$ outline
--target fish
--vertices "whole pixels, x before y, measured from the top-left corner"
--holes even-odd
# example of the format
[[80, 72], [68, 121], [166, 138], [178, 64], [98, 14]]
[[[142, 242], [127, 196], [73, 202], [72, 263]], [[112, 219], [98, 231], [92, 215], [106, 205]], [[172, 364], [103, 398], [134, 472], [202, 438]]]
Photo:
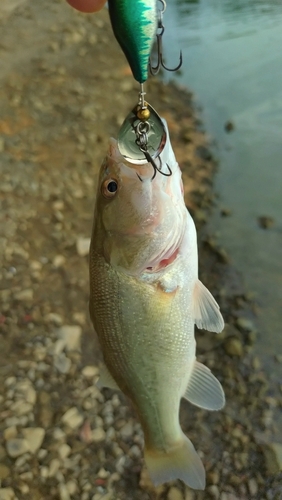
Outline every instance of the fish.
[[157, 0], [108, 0], [109, 13], [112, 27], [114, 34], [124, 53], [130, 66], [133, 75], [136, 81], [142, 84], [148, 79], [148, 67], [150, 55], [158, 26], [157, 9]]
[[193, 220], [185, 205], [181, 172], [170, 142], [166, 122], [167, 142], [158, 160], [161, 169], [170, 167], [171, 175], [167, 177], [158, 172], [153, 178], [152, 166], [148, 163], [135, 165], [126, 161], [119, 151], [117, 141], [110, 139], [109, 149], [100, 169], [97, 191], [90, 251], [90, 294], [89, 307], [91, 319], [98, 337], [104, 359], [98, 386], [120, 390], [130, 399], [140, 420], [144, 434], [144, 459], [153, 483], [157, 485], [179, 478], [193, 489], [205, 489], [205, 469], [192, 443], [182, 430], [179, 421], [180, 402], [182, 398], [203, 409], [218, 410], [225, 405], [225, 397], [221, 384], [206, 366], [196, 360], [195, 323], [198, 328], [218, 332], [223, 329], [224, 323], [219, 307], [213, 296], [198, 278], [197, 234]]

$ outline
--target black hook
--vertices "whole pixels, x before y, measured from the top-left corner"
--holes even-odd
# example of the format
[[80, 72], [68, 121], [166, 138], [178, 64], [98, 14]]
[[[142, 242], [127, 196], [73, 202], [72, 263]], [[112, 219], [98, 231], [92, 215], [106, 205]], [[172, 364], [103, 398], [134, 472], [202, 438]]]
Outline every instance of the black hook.
[[[166, 165], [168, 169], [168, 173], [163, 172], [162, 169], [162, 163], [159, 157], [160, 164], [159, 168], [150, 154], [146, 149], [140, 147], [140, 149], [143, 153], [146, 158], [147, 162], [151, 164], [154, 170], [154, 173], [151, 179], [151, 182], [156, 176], [157, 172], [167, 177], [171, 176], [172, 174], [172, 172], [168, 164], [166, 162]], [[142, 181], [141, 177], [137, 173], [138, 178]]]
[[169, 68], [164, 64], [163, 55], [162, 42], [162, 38], [165, 28], [162, 24], [160, 33], [156, 35], [157, 37], [157, 53], [158, 57], [156, 66], [153, 66], [151, 62], [151, 58], [149, 61], [149, 69], [151, 74], [154, 75], [158, 74], [159, 71], [161, 67], [168, 71], [173, 72], [178, 70], [182, 66], [183, 60], [182, 55], [182, 51], [180, 51], [180, 53], [179, 64], [174, 68]]

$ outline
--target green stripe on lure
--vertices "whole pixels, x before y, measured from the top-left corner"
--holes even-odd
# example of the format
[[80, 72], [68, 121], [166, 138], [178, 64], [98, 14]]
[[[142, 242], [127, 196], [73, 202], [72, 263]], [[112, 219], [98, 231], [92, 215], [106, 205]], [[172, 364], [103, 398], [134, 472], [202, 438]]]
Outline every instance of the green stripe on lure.
[[148, 67], [149, 59], [155, 35], [158, 27], [157, 4], [157, 0], [108, 0], [109, 12], [113, 31], [127, 59], [132, 71], [134, 78], [140, 83], [144, 83], [148, 77]]

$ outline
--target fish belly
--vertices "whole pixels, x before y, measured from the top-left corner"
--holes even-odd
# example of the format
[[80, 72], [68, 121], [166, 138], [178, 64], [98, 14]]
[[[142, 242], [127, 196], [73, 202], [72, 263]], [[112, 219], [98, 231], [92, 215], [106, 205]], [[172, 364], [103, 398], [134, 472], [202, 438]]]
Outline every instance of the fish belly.
[[179, 405], [188, 383], [195, 356], [194, 324], [191, 313], [191, 285], [167, 294], [158, 286], [141, 282], [137, 279], [117, 272], [105, 262], [103, 258], [92, 253], [90, 265], [90, 314], [101, 345], [105, 362], [110, 372], [123, 392], [131, 399], [138, 413], [144, 432], [147, 447], [153, 449], [165, 452], [182, 440], [182, 433], [179, 423]]

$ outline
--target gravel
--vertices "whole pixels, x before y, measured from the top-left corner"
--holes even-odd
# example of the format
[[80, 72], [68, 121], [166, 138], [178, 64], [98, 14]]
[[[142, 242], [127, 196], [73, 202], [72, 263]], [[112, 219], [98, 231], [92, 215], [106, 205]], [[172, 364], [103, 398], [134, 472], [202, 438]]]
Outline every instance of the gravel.
[[137, 90], [118, 47], [112, 37], [106, 10], [95, 16], [85, 16], [70, 9], [63, 1], [31, 0], [0, 21], [1, 36], [0, 137], [1, 160], [0, 210], [0, 253], [2, 261], [0, 299], [2, 305], [0, 316], [0, 499], [67, 500], [210, 500], [277, 500], [281, 499], [281, 440], [277, 429], [282, 393], [275, 392], [252, 349], [256, 336], [254, 305], [247, 295], [238, 276], [228, 263], [228, 256], [204, 226], [214, 199], [211, 181], [216, 168], [205, 135], [198, 129], [198, 120], [191, 94], [173, 85], [163, 86], [154, 78], [148, 86], [148, 100], [167, 118], [177, 158], [183, 169], [186, 200], [198, 228], [201, 278], [218, 299], [227, 324], [223, 333], [216, 336], [206, 332], [197, 332], [198, 359], [211, 368], [225, 389], [227, 404], [221, 412], [208, 413], [183, 401], [180, 413], [181, 425], [202, 457], [207, 473], [206, 492], [194, 492], [180, 482], [153, 487], [143, 463], [143, 434], [132, 407], [122, 394], [108, 389], [99, 390], [95, 384], [99, 375], [100, 352], [88, 315], [88, 254], [97, 171], [105, 153], [110, 135], [115, 137], [122, 119], [136, 102]]

